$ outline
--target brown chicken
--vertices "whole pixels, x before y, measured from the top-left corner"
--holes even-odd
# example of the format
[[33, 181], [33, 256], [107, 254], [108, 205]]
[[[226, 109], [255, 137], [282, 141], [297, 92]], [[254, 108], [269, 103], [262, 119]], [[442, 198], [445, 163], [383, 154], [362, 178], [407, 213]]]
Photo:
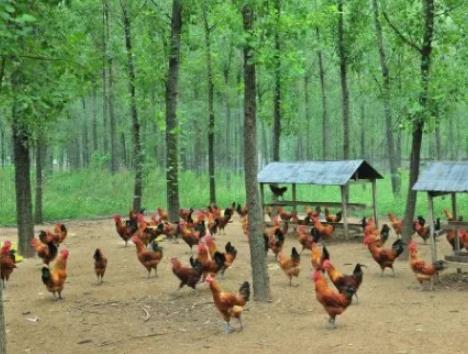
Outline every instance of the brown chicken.
[[237, 249], [233, 246], [232, 246], [231, 242], [227, 242], [225, 246], [224, 258], [225, 258], [224, 264], [220, 271], [222, 279], [224, 276], [224, 274], [227, 269], [231, 267], [237, 255]]
[[428, 264], [423, 260], [418, 257], [417, 245], [414, 241], [410, 241], [408, 248], [410, 257], [410, 264], [412, 269], [415, 274], [418, 281], [423, 289], [423, 282], [430, 282], [431, 284], [430, 290], [434, 289], [432, 280], [435, 275], [446, 268], [446, 262], [441, 260], [437, 261], [432, 264]]
[[12, 245], [10, 241], [6, 240], [0, 250], [0, 269], [2, 284], [3, 288], [6, 288], [6, 283], [9, 279], [9, 278], [13, 271], [16, 266], [15, 251], [11, 249]]
[[[422, 216], [418, 216], [416, 221], [413, 222], [413, 230], [423, 239], [424, 243], [426, 243], [430, 236], [430, 227], [425, 225], [426, 221]], [[440, 222], [440, 218], [437, 218], [435, 222], [434, 223], [434, 230], [436, 231], [440, 230], [441, 227]]]
[[195, 210], [191, 208], [189, 209], [180, 209], [179, 212], [179, 217], [183, 220], [188, 223], [193, 223], [192, 215], [194, 211]]
[[[313, 269], [316, 270], [323, 271], [323, 267], [322, 267], [324, 260], [329, 259], [330, 256], [328, 251], [326, 247], [324, 246], [323, 245], [322, 250], [315, 241], [312, 245], [310, 256]], [[314, 240], [318, 241], [319, 237], [319, 235], [315, 228], [311, 228], [311, 233], [313, 236]]]
[[223, 254], [217, 251], [211, 256], [209, 249], [205, 244], [198, 244], [198, 254], [195, 260], [191, 256], [190, 261], [193, 267], [196, 260], [202, 265], [203, 273], [202, 281], [203, 279], [204, 281], [209, 274], [217, 274], [224, 266], [225, 262], [225, 258]]
[[321, 209], [318, 205], [313, 211], [310, 207], [305, 208], [306, 216], [304, 220], [304, 223], [308, 225], [313, 224], [313, 220], [314, 218], [318, 218], [320, 217]]
[[55, 297], [58, 293], [58, 299], [62, 299], [61, 294], [63, 290], [65, 281], [67, 277], [67, 262], [69, 254], [69, 251], [65, 249], [61, 250], [57, 259], [51, 271], [48, 267], [43, 266], [42, 271], [42, 275], [41, 277], [43, 282], [46, 286], [47, 290], [52, 293]]
[[137, 231], [137, 225], [136, 220], [129, 220], [128, 222], [124, 223], [120, 215], [114, 215], [113, 217], [115, 224], [116, 230], [118, 234], [122, 239], [125, 243], [125, 247], [127, 247], [127, 244], [130, 239], [133, 235], [134, 232]]
[[157, 213], [160, 221], [169, 221], [167, 210], [166, 212], [165, 210], [161, 208], [157, 208]]
[[320, 218], [316, 217], [312, 219], [313, 223], [315, 229], [319, 232], [320, 236], [326, 238], [331, 239], [332, 236], [334, 231], [334, 226], [332, 225], [322, 224], [319, 219]]
[[240, 204], [237, 204], [236, 209], [237, 214], [242, 218], [242, 217], [246, 217], [248, 214], [248, 210], [247, 205], [244, 205], [242, 208]]
[[316, 242], [310, 233], [309, 233], [304, 225], [300, 225], [297, 229], [298, 236], [298, 240], [299, 242], [302, 246], [301, 255], [305, 248], [306, 249], [311, 250], [314, 242]]
[[206, 228], [204, 220], [199, 221], [191, 228], [187, 222], [181, 220], [179, 227], [182, 238], [190, 248], [191, 253], [193, 254], [193, 246], [199, 244], [200, 238], [204, 236], [206, 232]]
[[395, 276], [395, 272], [393, 267], [393, 263], [404, 250], [404, 242], [400, 239], [396, 240], [392, 245], [392, 249], [385, 249], [378, 246], [375, 239], [371, 236], [367, 236], [364, 240], [364, 243], [368, 248], [373, 258], [379, 265], [381, 269], [381, 275], [383, 275], [385, 268], [391, 268], [394, 276]]
[[40, 240], [35, 238], [31, 239], [31, 244], [35, 250], [38, 256], [43, 260], [44, 264], [49, 265], [49, 263], [55, 259], [58, 253], [58, 249], [56, 245], [53, 241], [48, 241], [48, 243], [44, 243], [43, 241], [47, 241], [46, 233], [42, 230], [39, 235]]
[[103, 283], [103, 277], [105, 273], [107, 265], [107, 259], [99, 248], [97, 248], [93, 256], [94, 260], [94, 265], [95, 273], [97, 277], [98, 283]]
[[250, 287], [249, 282], [245, 281], [241, 286], [238, 293], [231, 293], [222, 291], [215, 279], [211, 274], [206, 279], [206, 281], [210, 287], [215, 305], [218, 310], [222, 315], [225, 322], [225, 333], [230, 333], [232, 329], [230, 322], [231, 318], [235, 318], [239, 321], [240, 327], [242, 331], [243, 327], [241, 316], [243, 310], [250, 297]]
[[328, 286], [327, 282], [324, 277], [320, 271], [315, 271], [313, 274], [313, 279], [315, 286], [316, 297], [319, 303], [321, 303], [325, 310], [329, 316], [329, 323], [331, 324], [332, 328], [336, 328], [335, 322], [336, 316], [342, 314], [351, 303], [352, 296], [353, 296], [356, 290], [352, 287], [347, 287], [343, 289], [343, 293], [338, 293], [334, 291]]
[[[157, 268], [163, 256], [163, 253], [160, 247], [157, 251], [146, 248], [144, 244], [140, 238], [136, 236], [132, 237], [132, 239], [136, 247], [136, 251], [138, 260], [146, 269], [148, 273], [147, 277], [149, 278], [152, 270], [154, 269], [155, 275], [157, 278]], [[153, 241], [152, 245], [156, 242]]]
[[324, 209], [325, 217], [326, 221], [329, 222], [340, 222], [342, 218], [342, 211], [337, 212], [337, 214], [335, 215], [331, 214], [328, 208], [326, 208]]
[[352, 275], [346, 275], [338, 271], [329, 259], [323, 262], [323, 269], [325, 269], [330, 279], [340, 293], [345, 293], [346, 289], [350, 288], [354, 289], [354, 294], [358, 303], [358, 299], [357, 292], [362, 282], [363, 278], [362, 265], [357, 263], [353, 271]]
[[454, 218], [452, 213], [451, 212], [450, 213], [448, 209], [444, 208], [444, 211], [443, 209], [444, 214], [446, 217], [448, 221], [454, 221]]
[[174, 274], [180, 281], [179, 289], [186, 285], [194, 289], [195, 289], [198, 282], [199, 282], [203, 272], [203, 268], [200, 262], [196, 260], [193, 261], [193, 265], [189, 267], [183, 265], [176, 257], [171, 258], [172, 270]]
[[388, 213], [388, 217], [393, 229], [397, 235], [401, 235], [403, 230], [403, 220], [398, 219], [393, 213]]
[[289, 279], [289, 286], [292, 287], [292, 278], [295, 277], [297, 278], [300, 272], [300, 256], [295, 247], [292, 247], [292, 249], [290, 257], [287, 257], [283, 250], [278, 255], [277, 259], [279, 264], [281, 268]]

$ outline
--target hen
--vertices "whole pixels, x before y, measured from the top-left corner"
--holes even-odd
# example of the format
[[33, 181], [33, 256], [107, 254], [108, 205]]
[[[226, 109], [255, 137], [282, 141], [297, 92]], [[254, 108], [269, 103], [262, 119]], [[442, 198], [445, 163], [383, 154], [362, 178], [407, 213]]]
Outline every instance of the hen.
[[433, 284], [432, 282], [433, 276], [438, 274], [438, 272], [444, 270], [446, 267], [446, 262], [441, 260], [435, 262], [431, 264], [426, 263], [426, 262], [418, 257], [417, 245], [414, 241], [410, 241], [408, 248], [410, 257], [410, 264], [412, 269], [415, 274], [418, 281], [423, 289], [423, 282], [431, 282], [431, 291], [433, 288]]
[[39, 240], [35, 238], [31, 239], [31, 244], [35, 250], [37, 254], [43, 261], [47, 265], [56, 258], [58, 253], [58, 249], [55, 243], [51, 240], [47, 240], [47, 234], [42, 230], [39, 235]]
[[122, 239], [125, 243], [125, 247], [127, 247], [128, 240], [132, 237], [133, 233], [137, 231], [137, 224], [136, 220], [132, 220], [132, 219], [129, 220], [124, 223], [121, 216], [119, 215], [115, 215], [114, 214], [113, 219], [115, 223], [116, 230], [118, 234]]
[[196, 259], [190, 258], [191, 265], [194, 266], [196, 260], [202, 265], [203, 275], [203, 280], [206, 280], [207, 275], [212, 274], [216, 274], [224, 267], [225, 261], [225, 256], [221, 253], [216, 250], [212, 257], [207, 246], [203, 244], [198, 244], [198, 254]]
[[326, 221], [329, 222], [340, 222], [342, 218], [342, 211], [337, 212], [337, 214], [335, 215], [331, 214], [328, 208], [326, 208], [324, 209], [325, 217]]
[[280, 266], [283, 271], [289, 279], [289, 286], [292, 286], [292, 277], [298, 277], [300, 270], [300, 256], [295, 247], [292, 247], [292, 249], [290, 257], [287, 257], [283, 250], [279, 253], [277, 258]]
[[0, 270], [3, 289], [6, 287], [6, 283], [9, 279], [9, 278], [13, 271], [16, 266], [15, 251], [11, 248], [12, 246], [11, 242], [7, 239], [0, 250]]
[[206, 279], [206, 281], [210, 287], [215, 305], [218, 310], [222, 315], [225, 322], [225, 333], [231, 332], [232, 328], [230, 324], [231, 317], [237, 318], [240, 324], [240, 328], [242, 331], [243, 327], [241, 316], [243, 310], [250, 297], [250, 287], [249, 282], [245, 281], [241, 286], [238, 293], [231, 293], [222, 291], [215, 279], [211, 274]]
[[231, 267], [237, 255], [237, 249], [233, 246], [232, 246], [231, 242], [227, 242], [225, 246], [224, 258], [225, 258], [224, 264], [221, 269], [220, 274], [221, 272], [221, 277], [224, 277], [224, 274], [227, 269]]
[[63, 290], [65, 281], [67, 277], [67, 262], [69, 254], [69, 250], [63, 249], [60, 253], [52, 269], [52, 270], [44, 266], [42, 269], [42, 275], [41, 277], [43, 282], [46, 286], [47, 290], [52, 293], [55, 297], [58, 293], [58, 298], [62, 299], [61, 294]]
[[287, 191], [287, 187], [280, 187], [276, 184], [269, 184], [270, 189], [274, 196], [279, 197], [283, 197], [283, 194]]
[[105, 273], [107, 265], [107, 259], [99, 248], [97, 248], [93, 256], [94, 260], [94, 267], [98, 282], [102, 284], [103, 282], [103, 277]]
[[323, 262], [323, 267], [327, 272], [330, 279], [340, 293], [344, 293], [347, 288], [353, 288], [355, 292], [354, 293], [357, 302], [359, 301], [358, 299], [357, 292], [362, 282], [363, 277], [362, 266], [364, 265], [357, 263], [353, 271], [353, 275], [345, 275], [338, 271], [335, 267], [328, 259]]
[[403, 220], [398, 219], [393, 213], [388, 213], [388, 217], [393, 229], [397, 235], [401, 235], [403, 230]]
[[315, 229], [317, 230], [321, 237], [323, 237], [329, 239], [332, 237], [334, 230], [335, 229], [333, 225], [322, 224], [317, 216], [311, 219], [313, 220], [312, 221]]
[[[136, 247], [137, 257], [139, 261], [146, 269], [148, 273], [148, 279], [150, 276], [151, 272], [154, 268], [155, 275], [157, 276], [157, 268], [163, 256], [162, 249], [157, 245], [156, 251], [145, 248], [144, 244], [139, 237], [135, 236], [131, 238]], [[158, 244], [154, 241], [152, 243], [152, 247], [154, 250], [154, 244]]]
[[324, 277], [320, 271], [315, 271], [313, 274], [313, 279], [315, 286], [316, 297], [319, 303], [321, 303], [325, 310], [329, 316], [329, 323], [331, 324], [332, 328], [336, 328], [335, 322], [336, 316], [342, 314], [346, 309], [350, 305], [352, 297], [355, 293], [355, 289], [351, 287], [347, 287], [343, 289], [343, 293], [337, 293], [331, 289], [329, 287]]

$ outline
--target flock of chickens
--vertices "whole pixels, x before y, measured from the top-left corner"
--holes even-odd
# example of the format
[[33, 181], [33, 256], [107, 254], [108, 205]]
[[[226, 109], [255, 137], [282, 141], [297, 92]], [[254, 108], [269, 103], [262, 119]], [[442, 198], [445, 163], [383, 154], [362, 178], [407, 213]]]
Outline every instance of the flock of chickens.
[[[175, 257], [170, 259], [172, 271], [179, 281], [179, 289], [185, 286], [195, 289], [198, 283], [204, 282], [209, 284], [215, 305], [225, 321], [225, 330], [228, 334], [232, 329], [230, 322], [232, 318], [237, 319], [242, 330], [241, 312], [250, 298], [250, 284], [245, 280], [237, 293], [224, 292], [215, 278], [218, 274], [222, 277], [236, 259], [237, 249], [228, 241], [221, 252], [216, 243], [215, 235], [223, 232], [232, 221], [234, 213], [239, 214], [244, 234], [248, 239], [248, 209], [232, 202], [230, 207], [221, 210], [214, 204], [203, 210], [181, 209], [179, 213], [180, 219], [176, 224], [170, 222], [166, 211], [160, 208], [149, 219], [145, 218], [144, 211], [138, 212], [131, 211], [125, 220], [117, 215], [113, 217], [118, 235], [125, 241], [125, 247], [130, 239], [135, 245], [137, 258], [150, 276], [153, 269], [156, 277], [158, 267], [163, 257], [163, 248], [159, 245], [164, 238], [177, 242], [179, 236], [189, 247], [192, 254], [187, 265]], [[329, 322], [334, 329], [336, 316], [344, 312], [351, 303], [354, 295], [358, 301], [357, 292], [363, 280], [362, 264], [357, 263], [352, 274], [342, 274], [332, 262], [330, 253], [325, 244], [331, 239], [335, 230], [334, 226], [320, 221], [324, 217], [328, 223], [340, 222], [341, 213], [333, 214], [318, 207], [313, 210], [307, 207], [305, 219], [300, 219], [296, 213], [290, 213], [281, 208], [268, 211], [272, 221], [264, 230], [263, 236], [266, 254], [271, 251], [292, 287], [292, 280], [300, 274], [301, 255], [305, 249], [310, 250], [310, 261], [313, 269], [311, 277], [315, 287], [316, 297], [329, 315]], [[41, 279], [49, 292], [61, 299], [67, 273], [68, 250], [63, 248], [59, 251], [60, 246], [67, 237], [67, 228], [62, 224], [56, 224], [53, 230], [40, 231], [38, 238], [34, 238], [31, 243], [44, 264], [41, 271]], [[382, 271], [389, 267], [394, 273], [393, 263], [403, 252], [406, 245], [400, 238], [403, 225], [393, 214], [388, 213], [390, 223], [398, 238], [390, 247], [385, 247], [391, 228], [385, 223], [380, 230], [372, 219], [362, 218], [363, 242]], [[432, 281], [433, 276], [446, 267], [442, 260], [431, 264], [419, 258], [416, 243], [412, 240], [408, 245], [411, 266], [421, 286]], [[0, 264], [3, 287], [15, 268], [15, 252], [7, 240], [0, 249]], [[99, 248], [94, 253], [95, 271], [98, 281], [102, 283], [108, 260]], [[464, 230], [447, 232], [447, 239], [454, 248], [458, 236], [461, 247], [468, 249], [468, 233]], [[300, 253], [295, 246], [288, 253], [283, 246], [290, 225], [294, 225], [294, 232], [301, 247]], [[414, 231], [426, 242], [429, 235], [429, 228], [421, 216], [413, 224]], [[329, 287], [325, 272], [336, 289]], [[453, 220], [451, 215], [445, 210], [447, 220]], [[440, 228], [440, 218], [434, 228]], [[196, 256], [192, 251], [196, 245]]]

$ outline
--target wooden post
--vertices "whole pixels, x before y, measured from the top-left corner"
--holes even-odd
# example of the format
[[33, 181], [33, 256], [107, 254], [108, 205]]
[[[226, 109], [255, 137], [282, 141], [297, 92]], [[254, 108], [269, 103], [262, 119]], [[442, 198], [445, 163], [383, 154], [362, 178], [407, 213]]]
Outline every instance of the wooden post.
[[[292, 184], [292, 201], [295, 202], [296, 202], [296, 184]], [[293, 204], [293, 212], [297, 213], [297, 208], [296, 204]]]
[[[451, 193], [452, 214], [453, 220], [457, 222], [458, 217], [457, 214], [456, 197], [456, 193]], [[458, 254], [460, 250], [460, 239], [458, 236], [459, 227], [455, 226], [456, 237], [455, 240], [456, 240], [455, 245], [455, 249], [454, 253]], [[460, 277], [462, 273], [462, 269], [461, 268], [457, 268], [457, 273], [459, 277]]]
[[453, 220], [456, 221], [457, 221], [458, 217], [457, 213], [456, 198], [456, 193], [451, 193], [451, 197], [452, 211]]
[[340, 186], [341, 192], [342, 209], [343, 217], [343, 222], [344, 230], [345, 240], [348, 240], [349, 236], [348, 231], [347, 209], [346, 190], [346, 185], [342, 185], [344, 186]]
[[428, 218], [428, 222], [430, 230], [431, 251], [432, 261], [434, 263], [437, 259], [437, 253], [435, 240], [434, 233], [434, 224], [433, 203], [433, 197], [429, 192], [427, 193], [428, 199], [428, 214], [429, 212]]
[[265, 216], [264, 199], [264, 184], [262, 183], [260, 183], [260, 202], [262, 217], [262, 222], [265, 222]]
[[376, 203], [376, 180], [372, 180], [372, 199], [373, 217], [377, 228], [379, 227], [378, 222], [377, 212]]

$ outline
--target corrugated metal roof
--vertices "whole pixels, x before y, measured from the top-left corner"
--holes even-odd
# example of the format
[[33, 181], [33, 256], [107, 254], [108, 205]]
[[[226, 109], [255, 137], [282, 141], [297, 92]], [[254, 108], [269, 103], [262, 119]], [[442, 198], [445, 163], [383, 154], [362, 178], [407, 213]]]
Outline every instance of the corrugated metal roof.
[[425, 169], [421, 173], [417, 181], [413, 187], [413, 190], [420, 191], [449, 192], [468, 192], [468, 162], [455, 162], [447, 161], [445, 162], [436, 162], [432, 163]]
[[364, 160], [340, 160], [336, 161], [313, 161], [291, 162], [273, 162], [264, 167], [260, 172], [257, 177], [259, 183], [315, 184], [322, 185], [344, 185], [351, 179], [379, 179], [383, 178], [371, 165]]

